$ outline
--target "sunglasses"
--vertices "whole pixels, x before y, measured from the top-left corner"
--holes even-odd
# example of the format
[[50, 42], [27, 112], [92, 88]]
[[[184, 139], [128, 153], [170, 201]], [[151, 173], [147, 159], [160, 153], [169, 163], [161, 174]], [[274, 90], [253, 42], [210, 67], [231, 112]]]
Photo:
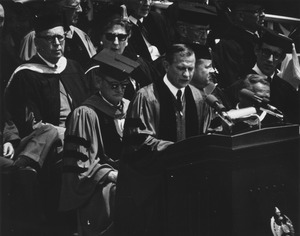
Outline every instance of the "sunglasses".
[[108, 41], [114, 41], [116, 37], [117, 37], [119, 41], [125, 41], [128, 37], [128, 35], [126, 34], [120, 34], [106, 33], [105, 36]]
[[279, 60], [281, 59], [283, 54], [281, 53], [275, 52], [269, 49], [265, 48], [261, 48], [261, 52], [263, 57], [268, 58], [270, 58], [271, 55], [273, 55], [274, 60]]
[[129, 81], [124, 82], [120, 83], [117, 83], [106, 80], [108, 79], [103, 78], [108, 84], [112, 90], [118, 90], [119, 88], [119, 87], [123, 90], [125, 90], [129, 83]]

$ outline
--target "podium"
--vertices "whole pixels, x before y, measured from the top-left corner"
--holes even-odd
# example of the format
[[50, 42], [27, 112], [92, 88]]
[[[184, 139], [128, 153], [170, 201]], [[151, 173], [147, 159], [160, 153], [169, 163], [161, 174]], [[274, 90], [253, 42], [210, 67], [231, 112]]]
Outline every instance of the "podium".
[[179, 236], [192, 236], [196, 235], [207, 236], [227, 235], [232, 236], [261, 236], [272, 235], [270, 221], [276, 206], [292, 220], [296, 233], [300, 231], [299, 226], [300, 214], [299, 177], [299, 160], [300, 154], [299, 125], [285, 125], [270, 128], [266, 128], [233, 135], [214, 134], [189, 138], [174, 145], [166, 151], [165, 190], [165, 224], [166, 235]]

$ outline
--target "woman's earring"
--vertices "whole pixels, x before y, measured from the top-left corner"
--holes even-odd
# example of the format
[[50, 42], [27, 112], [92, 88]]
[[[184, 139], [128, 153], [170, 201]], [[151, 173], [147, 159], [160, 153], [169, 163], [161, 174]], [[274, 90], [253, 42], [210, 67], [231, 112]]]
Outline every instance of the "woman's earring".
[[103, 45], [103, 41], [100, 41], [100, 45]]

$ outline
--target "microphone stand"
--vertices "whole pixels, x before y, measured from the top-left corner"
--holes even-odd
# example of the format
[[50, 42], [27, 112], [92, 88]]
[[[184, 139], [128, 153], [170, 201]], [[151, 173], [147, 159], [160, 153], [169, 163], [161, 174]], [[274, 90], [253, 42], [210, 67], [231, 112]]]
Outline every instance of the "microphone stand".
[[260, 110], [263, 111], [264, 111], [269, 114], [276, 117], [276, 118], [280, 119], [281, 123], [283, 121], [284, 117], [282, 114], [279, 114], [272, 111], [271, 110], [260, 107]]
[[221, 120], [223, 130], [225, 133], [230, 134], [232, 133], [234, 124], [230, 118], [230, 117], [225, 115], [225, 116], [220, 114], [219, 112], [216, 112], [218, 116]]

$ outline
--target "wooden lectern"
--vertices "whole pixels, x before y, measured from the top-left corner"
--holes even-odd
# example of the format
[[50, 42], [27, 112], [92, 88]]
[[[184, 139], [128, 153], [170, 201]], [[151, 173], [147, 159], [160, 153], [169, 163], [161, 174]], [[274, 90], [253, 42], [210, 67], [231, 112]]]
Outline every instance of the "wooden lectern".
[[226, 135], [214, 134], [190, 138], [176, 144], [168, 150], [166, 157], [167, 164], [166, 173], [166, 197], [165, 202], [166, 218], [165, 235], [180, 236], [192, 236], [197, 235], [206, 236], [255, 236], [263, 236], [272, 235], [270, 221], [276, 206], [292, 220], [296, 232], [300, 233], [299, 225], [300, 216], [299, 175], [299, 160], [300, 154], [299, 125], [285, 125], [269, 128], [264, 128], [234, 135]]

